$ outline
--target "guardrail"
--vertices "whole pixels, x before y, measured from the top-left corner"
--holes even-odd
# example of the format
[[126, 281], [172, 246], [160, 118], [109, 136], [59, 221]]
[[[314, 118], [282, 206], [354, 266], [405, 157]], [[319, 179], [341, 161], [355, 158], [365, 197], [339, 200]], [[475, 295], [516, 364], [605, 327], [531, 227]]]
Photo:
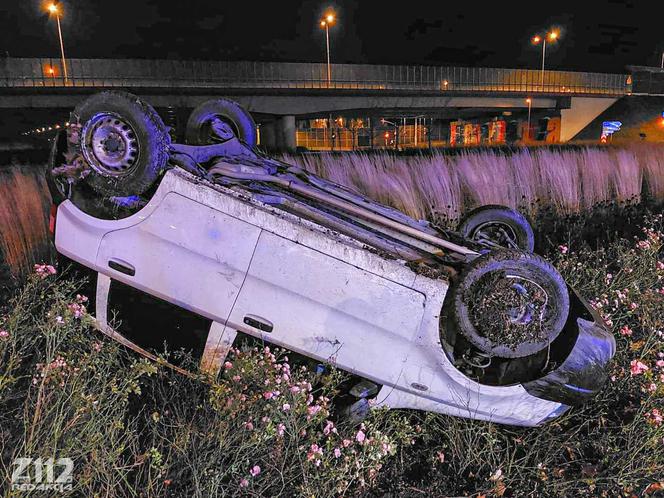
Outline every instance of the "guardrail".
[[592, 95], [625, 95], [631, 91], [629, 75], [559, 71], [545, 71], [543, 82], [540, 70], [418, 66], [398, 66], [351, 64], [332, 64], [332, 78], [328, 82], [326, 65], [317, 63], [292, 63], [113, 59], [66, 59], [68, 78], [64, 78], [60, 60], [53, 58], [0, 58], [0, 88], [43, 87], [133, 87], [184, 88], [349, 90], [413, 92], [463, 92], [530, 93]]

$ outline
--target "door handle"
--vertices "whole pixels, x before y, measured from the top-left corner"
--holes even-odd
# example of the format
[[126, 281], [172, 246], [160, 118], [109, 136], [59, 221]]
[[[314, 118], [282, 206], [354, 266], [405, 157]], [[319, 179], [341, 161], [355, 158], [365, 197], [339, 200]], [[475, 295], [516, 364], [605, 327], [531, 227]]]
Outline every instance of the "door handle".
[[268, 333], [273, 332], [273, 323], [261, 317], [254, 315], [246, 315], [243, 320], [245, 324], [262, 331]]
[[130, 276], [135, 276], [135, 270], [134, 266], [122, 260], [116, 259], [112, 259], [108, 261], [108, 266], [113, 269], [120, 272]]

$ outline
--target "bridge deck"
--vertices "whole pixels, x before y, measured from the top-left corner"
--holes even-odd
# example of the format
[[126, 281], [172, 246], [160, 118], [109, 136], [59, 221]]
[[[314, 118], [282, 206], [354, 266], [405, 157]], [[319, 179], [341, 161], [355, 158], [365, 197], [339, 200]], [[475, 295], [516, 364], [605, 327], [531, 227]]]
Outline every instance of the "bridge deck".
[[583, 72], [545, 71], [543, 81], [541, 71], [520, 69], [342, 64], [332, 64], [332, 80], [327, 79], [326, 64], [308, 63], [149, 60], [123, 59], [66, 59], [68, 78], [65, 82], [60, 60], [55, 58], [5, 58], [0, 61], [0, 89], [23, 88], [91, 87], [223, 89], [270, 90], [318, 90], [330, 92], [359, 91], [380, 93], [404, 93], [409, 92], [441, 94], [452, 93], [485, 93], [524, 94], [621, 96], [631, 93], [631, 83], [628, 75]]

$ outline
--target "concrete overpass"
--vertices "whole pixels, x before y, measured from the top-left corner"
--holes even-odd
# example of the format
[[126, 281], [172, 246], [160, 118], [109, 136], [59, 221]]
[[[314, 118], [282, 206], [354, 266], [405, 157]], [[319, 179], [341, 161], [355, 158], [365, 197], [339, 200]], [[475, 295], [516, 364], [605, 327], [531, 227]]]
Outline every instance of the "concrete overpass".
[[572, 137], [619, 98], [632, 92], [629, 75], [582, 72], [544, 71], [518, 69], [334, 64], [328, 81], [326, 64], [296, 63], [98, 59], [70, 59], [66, 60], [68, 77], [65, 81], [60, 60], [47, 58], [37, 59], [4, 58], [0, 62], [0, 109], [17, 112], [32, 110], [46, 112], [70, 109], [88, 94], [104, 89], [123, 88], [142, 96], [156, 107], [174, 107], [183, 113], [205, 100], [221, 96], [229, 97], [241, 103], [262, 123], [262, 136], [276, 148], [294, 149], [295, 119], [322, 117], [339, 112], [371, 113], [389, 116], [404, 113], [453, 118], [480, 110], [500, 112], [527, 109], [526, 97], [530, 97], [532, 110], [551, 109], [561, 112], [561, 141]]

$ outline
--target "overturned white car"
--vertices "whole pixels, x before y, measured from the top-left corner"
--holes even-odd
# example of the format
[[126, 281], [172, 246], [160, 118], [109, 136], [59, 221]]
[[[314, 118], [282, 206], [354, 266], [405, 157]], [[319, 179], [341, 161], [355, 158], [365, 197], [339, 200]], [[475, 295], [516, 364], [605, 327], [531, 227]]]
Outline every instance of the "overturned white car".
[[267, 157], [256, 148], [256, 130], [251, 116], [236, 104], [222, 99], [205, 103], [191, 113], [186, 132], [187, 145], [172, 143], [160, 116], [138, 97], [119, 92], [104, 92], [88, 98], [73, 111], [69, 133], [60, 133], [53, 150], [48, 180], [54, 203], [53, 220], [57, 252], [94, 272], [96, 318], [106, 325], [112, 311], [119, 313], [119, 332], [140, 344], [157, 347], [165, 341], [174, 347], [194, 338], [203, 369], [217, 371], [231, 345], [244, 333], [349, 372], [357, 380], [348, 387], [354, 413], [366, 409], [370, 398], [379, 405], [425, 410], [515, 425], [539, 425], [561, 414], [571, 405], [588, 400], [605, 382], [605, 369], [615, 350], [615, 341], [593, 309], [567, 285], [552, 266], [533, 252], [533, 230], [518, 212], [494, 205], [472, 212], [455, 232], [439, 229], [288, 164]]

